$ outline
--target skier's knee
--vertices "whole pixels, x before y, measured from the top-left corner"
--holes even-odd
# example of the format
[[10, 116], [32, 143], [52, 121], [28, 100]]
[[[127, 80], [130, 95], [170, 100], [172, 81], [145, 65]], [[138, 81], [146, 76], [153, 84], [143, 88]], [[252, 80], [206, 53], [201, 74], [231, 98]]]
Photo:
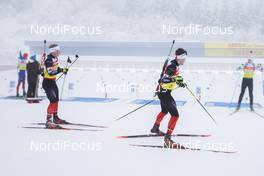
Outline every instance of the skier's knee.
[[164, 110], [161, 111], [161, 112], [166, 115], [167, 113], [168, 115], [168, 111]]
[[179, 114], [177, 110], [170, 112], [171, 116], [179, 117]]
[[59, 101], [60, 100], [56, 97], [51, 97], [50, 100], [51, 103], [55, 103]]

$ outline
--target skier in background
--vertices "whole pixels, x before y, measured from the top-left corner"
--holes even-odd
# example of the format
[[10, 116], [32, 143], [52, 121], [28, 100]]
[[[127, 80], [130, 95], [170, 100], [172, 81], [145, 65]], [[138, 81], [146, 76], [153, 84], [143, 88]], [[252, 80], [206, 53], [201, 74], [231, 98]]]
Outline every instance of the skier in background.
[[21, 84], [22, 84], [23, 94], [23, 96], [26, 96], [25, 86], [26, 72], [26, 65], [28, 57], [28, 54], [26, 53], [22, 54], [24, 55], [22, 56], [21, 50], [19, 53], [18, 62], [17, 68], [18, 72], [18, 81], [16, 89], [16, 96], [19, 97], [19, 89]]
[[[50, 53], [45, 60], [44, 65], [44, 71], [43, 75], [44, 77], [43, 81], [42, 86], [46, 93], [48, 99], [49, 99], [50, 103], [47, 109], [46, 124], [46, 128], [59, 128], [60, 126], [56, 124], [63, 124], [67, 123], [66, 121], [59, 118], [58, 115], [58, 111], [59, 93], [58, 88], [56, 82], [56, 75], [60, 73], [67, 74], [68, 70], [68, 68], [60, 68], [59, 65], [59, 60], [58, 58], [60, 54], [60, 47], [56, 44], [50, 44], [49, 49]], [[52, 118], [53, 116], [53, 120], [52, 122]]]
[[[187, 51], [181, 48], [180, 48], [175, 51], [175, 59], [174, 59], [168, 64], [163, 72], [163, 74], [159, 80], [159, 84], [157, 89], [157, 93], [159, 100], [160, 98], [161, 111], [157, 116], [153, 127], [151, 130], [152, 133], [160, 134], [161, 135], [165, 135], [164, 140], [164, 146], [170, 148], [172, 148], [174, 143], [171, 139], [171, 135], [174, 129], [179, 118], [179, 115], [175, 101], [171, 94], [171, 91], [178, 87], [184, 87], [187, 85], [183, 82], [183, 78], [179, 75], [179, 66], [184, 64], [187, 55]], [[171, 117], [168, 124], [168, 128], [166, 134], [159, 130], [160, 124], [163, 119], [168, 112], [170, 113]]]
[[46, 56], [47, 56], [46, 53], [43, 53], [43, 54], [40, 61], [40, 72], [42, 77], [44, 77], [44, 71]]
[[29, 61], [26, 66], [27, 73], [28, 89], [27, 94], [27, 98], [36, 98], [38, 96], [37, 93], [38, 84], [40, 71], [40, 65], [38, 61], [36, 59], [36, 55], [32, 55], [29, 59]]
[[253, 59], [248, 59], [248, 61], [242, 66], [244, 67], [239, 69], [243, 69], [244, 73], [243, 80], [242, 78], [241, 92], [239, 96], [238, 102], [236, 110], [238, 111], [240, 108], [241, 104], [246, 88], [248, 88], [250, 100], [250, 110], [253, 111], [254, 111], [253, 104], [253, 78], [255, 70], [255, 65], [252, 60]]

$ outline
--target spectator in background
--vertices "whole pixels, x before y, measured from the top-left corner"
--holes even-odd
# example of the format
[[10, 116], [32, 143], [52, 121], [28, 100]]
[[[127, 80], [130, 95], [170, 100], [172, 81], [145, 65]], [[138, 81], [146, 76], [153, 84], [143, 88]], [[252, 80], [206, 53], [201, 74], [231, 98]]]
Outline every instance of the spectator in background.
[[27, 73], [28, 89], [27, 94], [27, 98], [34, 98], [38, 97], [38, 93], [37, 95], [38, 90], [38, 86], [40, 70], [40, 65], [36, 58], [36, 55], [32, 55], [29, 59], [29, 61], [26, 66]]
[[26, 71], [26, 63], [28, 58], [28, 54], [26, 53], [22, 54], [24, 55], [22, 56], [21, 50], [19, 53], [18, 62], [17, 68], [18, 72], [18, 81], [16, 89], [16, 96], [19, 97], [19, 89], [21, 84], [22, 84], [23, 94], [24, 97], [26, 94], [25, 87]]
[[253, 78], [255, 70], [255, 65], [252, 60], [253, 59], [248, 59], [248, 61], [244, 64], [243, 68], [244, 74], [242, 82], [241, 91], [238, 102], [237, 109], [236, 108], [237, 112], [240, 108], [241, 104], [246, 88], [248, 88], [250, 100], [250, 110], [253, 111], [254, 111], [253, 106]]

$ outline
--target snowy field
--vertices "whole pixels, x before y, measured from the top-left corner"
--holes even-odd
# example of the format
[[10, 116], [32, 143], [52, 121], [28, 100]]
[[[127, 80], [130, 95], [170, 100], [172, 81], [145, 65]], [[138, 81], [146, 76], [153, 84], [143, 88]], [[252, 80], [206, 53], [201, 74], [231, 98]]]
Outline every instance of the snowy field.
[[[152, 126], [156, 115], [160, 110], [159, 105], [149, 105], [119, 121], [114, 120], [141, 105], [130, 103], [134, 100], [139, 99], [149, 100], [153, 97], [152, 87], [155, 87], [156, 81], [159, 75], [159, 71], [146, 71], [116, 70], [84, 69], [74, 68], [69, 73], [66, 79], [63, 97], [59, 107], [59, 116], [71, 122], [84, 123], [95, 125], [104, 125], [110, 127], [99, 131], [65, 131], [38, 129], [24, 129], [20, 126], [33, 126], [29, 123], [38, 122], [45, 122], [46, 108], [49, 100], [44, 99], [40, 104], [28, 104], [23, 100], [6, 99], [6, 96], [15, 95], [14, 83], [17, 79], [15, 70], [0, 71], [0, 90], [1, 144], [1, 172], [11, 176], [38, 175], [113, 175], [214, 175], [261, 175], [263, 164], [262, 160], [264, 143], [264, 119], [249, 111], [249, 108], [244, 108], [239, 112], [231, 116], [229, 114], [235, 109], [227, 107], [205, 106], [219, 124], [215, 125], [186, 89], [178, 89], [174, 91], [173, 95], [177, 101], [187, 101], [184, 105], [178, 107], [180, 114], [180, 119], [174, 132], [176, 134], [211, 134], [211, 137], [198, 138], [190, 137], [174, 137], [173, 139], [182, 144], [198, 144], [200, 148], [208, 148], [237, 151], [233, 154], [214, 153], [204, 151], [172, 150], [153, 148], [142, 148], [130, 146], [130, 144], [140, 144], [161, 145], [163, 141], [162, 137], [151, 138], [117, 139], [116, 136], [125, 135], [147, 134]], [[192, 91], [196, 92], [197, 87], [201, 88], [201, 100], [203, 104], [207, 102], [236, 102], [240, 91], [241, 73], [237, 72], [199, 72], [184, 70], [183, 76]], [[264, 101], [262, 85], [262, 74], [256, 73], [254, 81], [254, 102], [264, 107]], [[110, 103], [90, 101], [92, 97], [105, 98], [107, 91], [107, 98], [117, 98]], [[138, 86], [149, 85], [149, 91], [138, 91]], [[169, 116], [163, 122], [161, 128], [165, 131]], [[263, 108], [256, 106], [256, 111], [264, 114]], [[248, 92], [246, 91], [243, 102], [248, 102]], [[61, 90], [62, 79], [58, 84]], [[41, 89], [38, 94], [45, 95]], [[115, 91], [118, 86], [122, 91]], [[99, 129], [97, 128], [85, 128], [89, 129]]]
[[[249, 111], [249, 96], [246, 90], [240, 111], [230, 115], [235, 109], [241, 87], [242, 71], [235, 71], [240, 64], [245, 63], [249, 55], [253, 57], [255, 64], [263, 64], [264, 50], [264, 17], [264, 0], [213, 0], [183, 0], [179, 1], [163, 0], [102, 0], [98, 1], [88, 0], [26, 0], [21, 3], [15, 0], [4, 1], [0, 0], [0, 59], [0, 132], [1, 136], [0, 155], [0, 176], [145, 176], [259, 176], [263, 176], [264, 136], [264, 113], [264, 72], [256, 71], [254, 78], [254, 106], [256, 113]], [[44, 98], [40, 103], [30, 104], [21, 98], [16, 98], [17, 71], [16, 66], [19, 53], [39, 54], [48, 53], [48, 45], [38, 48], [38, 41], [45, 41], [49, 44], [60, 42], [63, 61], [60, 65], [64, 68], [67, 55], [79, 54], [80, 58], [69, 71], [65, 80], [64, 90], [59, 105], [59, 117], [73, 123], [81, 123], [95, 126], [64, 125], [65, 128], [76, 128], [80, 130], [56, 130], [44, 129], [44, 125], [35, 123], [45, 123], [48, 102], [39, 82], [39, 96]], [[173, 141], [188, 147], [203, 149], [198, 151], [131, 146], [134, 145], [163, 145], [163, 137], [131, 138], [121, 138], [119, 136], [149, 134], [160, 108], [158, 100], [118, 121], [116, 119], [153, 99], [154, 92], [164, 59], [161, 55], [167, 56], [170, 44], [175, 39], [175, 45], [170, 56], [174, 54], [174, 49], [181, 47], [188, 50], [188, 59], [181, 72], [189, 88], [216, 120], [217, 126], [186, 88], [175, 89], [172, 94], [177, 103], [180, 118], [174, 131]], [[161, 130], [166, 131], [170, 117], [168, 114], [161, 124]], [[208, 137], [182, 137], [175, 134], [211, 135]], [[59, 79], [58, 86], [61, 94], [63, 79]], [[160, 42], [168, 42], [168, 49], [162, 45], [155, 45]], [[228, 151], [233, 153], [218, 153], [207, 150]], [[35, 41], [35, 45], [27, 45], [27, 41]], [[108, 128], [98, 128], [104, 125]]]

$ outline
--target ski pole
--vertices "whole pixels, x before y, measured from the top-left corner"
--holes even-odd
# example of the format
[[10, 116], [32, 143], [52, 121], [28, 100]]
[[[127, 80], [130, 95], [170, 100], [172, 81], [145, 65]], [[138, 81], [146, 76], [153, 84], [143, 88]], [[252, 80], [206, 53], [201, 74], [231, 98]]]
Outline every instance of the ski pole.
[[[160, 79], [163, 77], [164, 73], [165, 70], [169, 61], [171, 53], [175, 43], [175, 40], [173, 40], [168, 54], [167, 58], [164, 63], [162, 69], [160, 76]], [[159, 84], [158, 84], [155, 91], [154, 97], [155, 97], [157, 93], [159, 88]]]
[[44, 46], [43, 51], [44, 49], [44, 53], [46, 56], [46, 45], [47, 41], [45, 39], [44, 42]]
[[[66, 76], [66, 74], [65, 74], [63, 82], [62, 87], [61, 93], [60, 100], [62, 100], [62, 98], [64, 87]], [[68, 64], [71, 63], [72, 63], [69, 56], [68, 55], [66, 66], [66, 68], [68, 68]]]
[[[47, 42], [45, 39], [43, 42], [43, 53], [42, 58], [40, 64], [40, 69], [39, 67], [40, 71], [40, 76], [41, 74], [44, 78], [44, 65], [46, 58], [46, 46]], [[41, 91], [43, 89], [42, 85], [41, 87]]]
[[46, 47], [47, 41], [45, 40], [42, 42], [44, 43], [43, 46], [43, 53], [41, 63], [40, 65], [42, 69], [43, 66], [46, 58]]
[[235, 87], [232, 95], [231, 100], [229, 104], [229, 108], [231, 108], [231, 104], [234, 98], [234, 96], [236, 92], [238, 85], [238, 83], [240, 79], [240, 74], [238, 71], [238, 75], [239, 74], [235, 83]]
[[163, 75], [167, 65], [172, 51], [175, 41], [176, 40], [173, 40], [171, 46], [171, 48], [170, 48], [168, 56], [164, 63], [161, 74], [160, 73], [160, 77], [161, 79]]
[[154, 101], [156, 100], [154, 99], [151, 100], [137, 108], [133, 110], [122, 116], [115, 120], [116, 121], [118, 121], [127, 116], [140, 109], [153, 102]]
[[102, 84], [104, 87], [104, 94], [105, 94], [104, 98], [106, 99], [107, 97], [107, 93], [106, 84], [104, 80], [102, 75], [100, 75], [100, 77]]
[[37, 75], [37, 79], [35, 87], [35, 93], [34, 98], [38, 98], [38, 94], [39, 82], [39, 75]]
[[208, 111], [202, 104], [199, 100], [198, 98], [197, 100], [197, 98], [193, 92], [187, 87], [189, 86], [186, 86], [187, 89], [190, 93], [200, 105], [210, 117], [214, 122], [217, 126], [217, 123], [210, 113]]
[[[78, 60], [79, 56], [77, 55], [75, 55], [75, 60], [67, 67], [68, 69], [71, 68], [72, 65]], [[61, 74], [56, 80], [57, 81], [65, 74]]]
[[[123, 118], [133, 113], [149, 104], [153, 102], [154, 100], [155, 102], [155, 97], [157, 92], [157, 88], [155, 92], [155, 93], [152, 100], [151, 100], [139, 107], [131, 111], [115, 120], [116, 121], [118, 121]], [[171, 54], [175, 41], [176, 40], [173, 40], [170, 48], [168, 56], [163, 66], [162, 72], [161, 73], [160, 78], [162, 77], [165, 69], [169, 60], [169, 58]]]
[[[43, 42], [43, 54], [39, 64], [39, 74], [43, 76], [44, 76], [44, 63], [46, 59], [46, 48], [47, 42], [45, 39]], [[35, 92], [35, 98], [38, 97], [39, 80], [39, 75], [38, 74], [37, 81]], [[43, 90], [43, 88], [41, 85], [41, 90]]]

